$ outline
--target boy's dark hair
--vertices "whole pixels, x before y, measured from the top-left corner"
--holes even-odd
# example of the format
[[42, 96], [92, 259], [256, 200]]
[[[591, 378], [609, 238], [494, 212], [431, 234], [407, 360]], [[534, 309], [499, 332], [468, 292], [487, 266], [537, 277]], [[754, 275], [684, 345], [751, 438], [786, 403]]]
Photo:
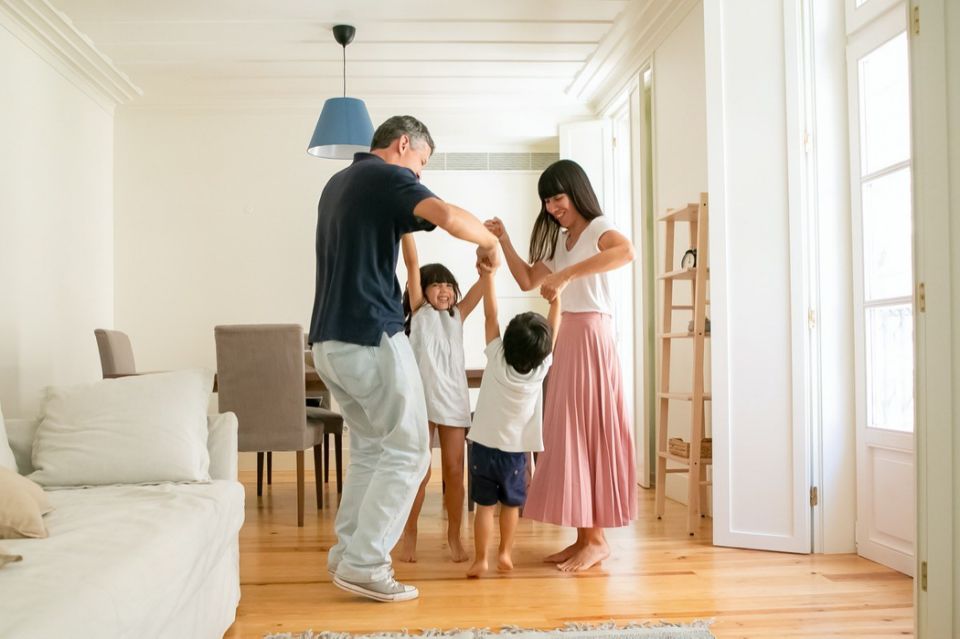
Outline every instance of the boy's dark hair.
[[[450, 270], [441, 264], [437, 263], [423, 265], [420, 269], [421, 293], [426, 302], [426, 289], [432, 284], [443, 283], [453, 285], [454, 299], [449, 311], [451, 318], [454, 314], [454, 307], [461, 301], [461, 292], [456, 279]], [[402, 300], [403, 307], [405, 332], [409, 336], [413, 310], [410, 305], [409, 292], [405, 288]]]
[[504, 333], [502, 340], [506, 363], [522, 375], [528, 373], [540, 365], [552, 351], [552, 331], [546, 319], [537, 312], [526, 312], [517, 315], [510, 321]]

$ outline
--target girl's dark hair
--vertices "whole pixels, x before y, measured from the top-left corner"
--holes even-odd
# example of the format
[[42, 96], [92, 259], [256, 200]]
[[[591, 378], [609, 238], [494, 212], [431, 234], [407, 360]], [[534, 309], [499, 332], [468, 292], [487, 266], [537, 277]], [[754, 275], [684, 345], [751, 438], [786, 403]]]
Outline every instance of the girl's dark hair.
[[[420, 269], [421, 293], [426, 303], [426, 289], [433, 284], [452, 284], [454, 295], [454, 300], [448, 312], [453, 316], [455, 306], [460, 302], [461, 294], [456, 278], [446, 267], [439, 263], [425, 264]], [[402, 298], [404, 317], [405, 332], [409, 336], [413, 310], [410, 305], [409, 291], [405, 290]]]
[[559, 160], [546, 168], [538, 180], [538, 193], [541, 204], [540, 212], [536, 220], [531, 234], [529, 258], [531, 263], [554, 257], [561, 226], [547, 211], [545, 200], [559, 194], [567, 194], [576, 210], [588, 221], [603, 215], [599, 202], [586, 174], [580, 165], [571, 160]]

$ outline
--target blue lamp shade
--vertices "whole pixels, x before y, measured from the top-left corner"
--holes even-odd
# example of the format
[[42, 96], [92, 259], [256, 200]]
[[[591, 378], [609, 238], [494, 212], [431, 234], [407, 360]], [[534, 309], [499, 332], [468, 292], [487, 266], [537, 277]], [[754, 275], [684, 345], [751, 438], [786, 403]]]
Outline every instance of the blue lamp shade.
[[369, 151], [374, 131], [372, 123], [364, 102], [359, 99], [348, 97], [337, 97], [326, 100], [318, 120], [307, 151], [313, 156], [334, 159], [352, 159], [355, 152]]

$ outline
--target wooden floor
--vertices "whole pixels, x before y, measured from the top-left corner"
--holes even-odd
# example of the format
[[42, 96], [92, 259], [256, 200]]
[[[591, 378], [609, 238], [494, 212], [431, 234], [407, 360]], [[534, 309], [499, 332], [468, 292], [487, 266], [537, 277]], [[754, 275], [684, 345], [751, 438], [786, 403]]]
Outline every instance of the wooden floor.
[[[297, 529], [294, 473], [278, 471], [262, 499], [256, 498], [254, 473], [240, 473], [247, 490], [246, 521], [240, 535], [242, 597], [235, 622], [225, 637], [260, 637], [267, 632], [319, 630], [362, 632], [403, 629], [517, 626], [551, 628], [574, 622], [716, 619], [711, 631], [718, 637], [901, 637], [913, 635], [912, 579], [853, 555], [797, 555], [729, 549], [711, 546], [710, 520], [705, 518], [701, 534], [692, 538], [683, 533], [683, 507], [670, 501], [663, 522], [653, 517], [653, 491], [640, 490], [640, 518], [632, 526], [609, 533], [613, 555], [602, 566], [577, 575], [562, 574], [540, 559], [572, 541], [572, 532], [525, 520], [520, 521], [514, 554], [515, 570], [507, 576], [495, 574], [480, 580], [465, 580], [466, 564], [454, 564], [445, 557], [445, 522], [441, 517], [439, 483], [431, 483], [421, 519], [418, 563], [394, 564], [397, 577], [420, 587], [420, 600], [385, 605], [352, 596], [332, 586], [326, 567], [327, 550], [334, 543], [333, 524], [336, 511], [336, 494], [333, 482], [327, 485], [324, 511], [316, 512], [311, 475], [307, 481], [306, 524]], [[466, 526], [464, 542], [472, 549], [471, 526]]]

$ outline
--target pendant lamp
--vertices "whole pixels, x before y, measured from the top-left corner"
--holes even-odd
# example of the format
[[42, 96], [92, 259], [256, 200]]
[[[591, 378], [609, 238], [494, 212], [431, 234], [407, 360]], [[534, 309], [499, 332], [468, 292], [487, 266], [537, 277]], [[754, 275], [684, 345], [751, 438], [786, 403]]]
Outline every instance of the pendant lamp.
[[343, 97], [330, 98], [325, 101], [307, 150], [309, 154], [317, 157], [333, 159], [352, 159], [355, 152], [369, 151], [374, 131], [372, 123], [364, 102], [356, 98], [346, 97], [346, 85], [345, 54], [346, 46], [352, 42], [356, 31], [354, 27], [349, 25], [335, 25], [333, 29], [334, 38], [343, 47]]

